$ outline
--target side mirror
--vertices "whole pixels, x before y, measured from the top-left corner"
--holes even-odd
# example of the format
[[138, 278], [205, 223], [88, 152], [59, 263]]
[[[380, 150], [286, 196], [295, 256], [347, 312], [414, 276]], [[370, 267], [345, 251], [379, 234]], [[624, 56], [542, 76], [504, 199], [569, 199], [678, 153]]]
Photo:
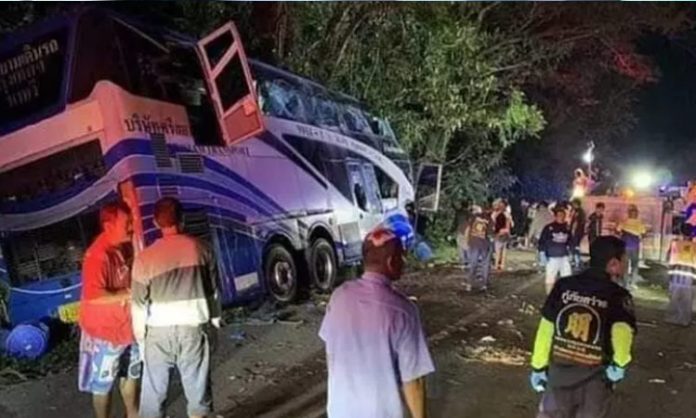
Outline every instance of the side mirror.
[[436, 212], [439, 207], [439, 198], [441, 186], [442, 170], [443, 168], [441, 164], [422, 164], [419, 169], [416, 184], [416, 206], [418, 211], [429, 212]]

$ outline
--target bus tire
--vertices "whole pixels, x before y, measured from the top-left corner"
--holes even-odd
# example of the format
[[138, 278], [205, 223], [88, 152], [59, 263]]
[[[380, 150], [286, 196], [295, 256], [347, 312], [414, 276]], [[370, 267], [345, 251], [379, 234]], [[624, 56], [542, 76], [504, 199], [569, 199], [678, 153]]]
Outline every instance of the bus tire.
[[336, 253], [332, 244], [324, 238], [319, 238], [312, 243], [309, 256], [309, 271], [312, 284], [318, 291], [326, 293], [330, 292], [336, 286], [338, 277], [338, 269]]
[[264, 270], [264, 276], [269, 294], [275, 300], [282, 303], [292, 302], [296, 299], [298, 291], [298, 273], [295, 261], [291, 253], [282, 244], [272, 244], [265, 253], [263, 266]]

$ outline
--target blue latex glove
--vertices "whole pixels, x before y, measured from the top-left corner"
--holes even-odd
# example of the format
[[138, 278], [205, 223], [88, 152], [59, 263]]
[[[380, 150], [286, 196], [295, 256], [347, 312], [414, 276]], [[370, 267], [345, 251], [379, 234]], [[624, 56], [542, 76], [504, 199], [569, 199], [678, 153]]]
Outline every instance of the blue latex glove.
[[532, 387], [535, 392], [540, 393], [545, 391], [548, 379], [547, 372], [544, 370], [536, 371], [536, 370], [531, 373], [530, 378], [530, 382]]
[[606, 377], [610, 382], [615, 384], [621, 382], [625, 377], [626, 369], [618, 366], [613, 363], [606, 368], [605, 373]]

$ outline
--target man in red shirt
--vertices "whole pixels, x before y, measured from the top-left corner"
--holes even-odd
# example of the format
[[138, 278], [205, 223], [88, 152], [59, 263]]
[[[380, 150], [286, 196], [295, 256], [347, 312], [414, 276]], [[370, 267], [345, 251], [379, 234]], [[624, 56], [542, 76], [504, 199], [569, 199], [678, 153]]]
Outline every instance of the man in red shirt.
[[112, 392], [115, 382], [119, 380], [120, 390], [128, 418], [138, 418], [138, 383], [142, 370], [142, 362], [134, 339], [130, 309], [130, 291], [131, 281], [130, 262], [127, 249], [131, 236], [131, 215], [128, 207], [123, 201], [106, 204], [100, 211], [100, 220], [102, 231], [86, 252], [82, 268], [82, 290], [79, 323], [82, 330], [80, 349], [78, 384], [80, 391], [92, 394], [96, 418], [110, 418]]

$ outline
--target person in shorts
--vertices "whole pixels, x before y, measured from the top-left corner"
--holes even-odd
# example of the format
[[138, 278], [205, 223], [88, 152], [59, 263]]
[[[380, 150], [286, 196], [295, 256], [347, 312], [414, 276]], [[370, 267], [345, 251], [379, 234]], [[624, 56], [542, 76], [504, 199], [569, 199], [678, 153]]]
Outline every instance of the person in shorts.
[[504, 200], [499, 198], [493, 202], [493, 210], [491, 217], [493, 225], [494, 243], [494, 260], [496, 270], [501, 271], [505, 269], [507, 246], [511, 236], [512, 222], [511, 217], [506, 213], [507, 204]]
[[566, 220], [566, 210], [561, 207], [555, 207], [553, 211], [554, 213], [554, 221], [546, 226], [543, 230], [538, 244], [540, 251], [544, 252], [547, 260], [546, 267], [545, 279], [546, 295], [550, 293], [559, 276], [564, 277], [570, 276], [572, 272], [570, 261], [571, 231]]
[[101, 233], [86, 251], [82, 268], [82, 291], [80, 307], [79, 322], [82, 331], [80, 343], [78, 385], [80, 391], [92, 394], [94, 411], [97, 418], [110, 418], [114, 386], [119, 386], [127, 418], [138, 418], [138, 387], [142, 366], [138, 348], [134, 341], [130, 308], [130, 291], [131, 281], [130, 260], [131, 217], [129, 208], [123, 201], [106, 204], [100, 211]]

